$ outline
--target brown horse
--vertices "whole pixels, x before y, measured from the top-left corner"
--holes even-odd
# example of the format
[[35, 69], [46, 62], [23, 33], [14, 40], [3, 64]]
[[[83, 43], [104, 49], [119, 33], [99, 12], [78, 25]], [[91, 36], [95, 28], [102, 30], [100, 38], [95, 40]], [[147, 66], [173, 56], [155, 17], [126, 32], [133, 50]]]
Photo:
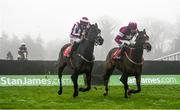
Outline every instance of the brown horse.
[[[126, 98], [132, 93], [137, 93], [141, 91], [141, 84], [140, 86], [141, 79], [141, 75], [143, 63], [144, 62], [143, 57], [143, 50], [146, 49], [148, 53], [151, 49], [151, 46], [149, 42], [148, 43], [149, 37], [146, 33], [145, 29], [142, 31], [138, 31], [138, 33], [135, 41], [136, 41], [135, 45], [132, 47], [124, 47], [125, 49], [125, 51], [121, 61], [117, 60], [112, 58], [113, 53], [118, 49], [119, 49], [118, 47], [111, 49], [107, 56], [105, 64], [105, 72], [104, 79], [105, 91], [104, 96], [107, 96], [108, 94], [108, 82], [111, 75], [114, 69], [116, 68], [122, 72], [122, 77], [121, 75], [120, 81], [123, 83], [125, 92], [125, 98]], [[137, 88], [137, 90], [130, 89], [128, 86], [128, 77], [130, 76], [135, 76], [136, 80]], [[128, 92], [128, 96], [127, 94]]]
[[101, 30], [98, 28], [97, 24], [92, 24], [88, 30], [87, 33], [83, 39], [80, 43], [78, 49], [77, 47], [77, 51], [73, 53], [71, 60], [67, 62], [65, 57], [63, 54], [64, 50], [71, 44], [67, 44], [62, 47], [60, 52], [59, 54], [58, 67], [59, 85], [59, 89], [58, 94], [61, 95], [62, 93], [62, 73], [65, 67], [67, 66], [73, 69], [73, 72], [71, 78], [74, 85], [74, 90], [73, 97], [79, 96], [78, 95], [78, 85], [77, 81], [79, 74], [85, 73], [86, 75], [87, 87], [85, 88], [80, 88], [79, 90], [83, 92], [88, 91], [91, 89], [91, 72], [93, 67], [94, 61], [94, 56], [93, 54], [94, 50], [94, 46], [97, 45], [102, 45], [104, 40], [103, 39], [100, 35]]

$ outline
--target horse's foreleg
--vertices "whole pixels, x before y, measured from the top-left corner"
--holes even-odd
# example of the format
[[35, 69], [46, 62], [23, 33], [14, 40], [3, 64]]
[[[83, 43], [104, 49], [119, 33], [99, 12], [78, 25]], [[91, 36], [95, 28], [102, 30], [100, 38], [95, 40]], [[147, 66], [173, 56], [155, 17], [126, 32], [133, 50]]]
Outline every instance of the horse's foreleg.
[[91, 72], [89, 73], [90, 72], [86, 73], [86, 75], [87, 87], [85, 88], [79, 88], [79, 91], [85, 92], [90, 90], [91, 88]]
[[106, 96], [108, 95], [108, 89], [109, 91], [108, 86], [109, 79], [114, 69], [115, 68], [110, 68], [112, 69], [107, 69], [104, 76], [104, 81], [105, 91], [103, 95]]
[[86, 73], [87, 81], [87, 87], [85, 91], [89, 91], [91, 88], [91, 71], [90, 73]]
[[78, 85], [77, 81], [78, 77], [78, 73], [74, 72], [76, 73], [72, 73], [74, 74], [71, 76], [72, 81], [74, 85], [74, 90], [73, 97], [76, 98], [74, 97], [78, 96]]
[[120, 80], [124, 85], [124, 90], [125, 94], [124, 97], [127, 98], [128, 98], [127, 93], [128, 88], [129, 89], [127, 81], [128, 81], [128, 76], [123, 74], [126, 74], [124, 73], [123, 73], [120, 79]]
[[63, 64], [63, 65], [58, 67], [58, 71], [59, 83], [59, 89], [58, 94], [61, 95], [62, 93], [62, 73], [64, 69], [64, 68], [66, 65], [67, 64]]
[[135, 76], [136, 80], [137, 90], [132, 91], [132, 93], [139, 93], [141, 90], [141, 77], [142, 76], [139, 75]]

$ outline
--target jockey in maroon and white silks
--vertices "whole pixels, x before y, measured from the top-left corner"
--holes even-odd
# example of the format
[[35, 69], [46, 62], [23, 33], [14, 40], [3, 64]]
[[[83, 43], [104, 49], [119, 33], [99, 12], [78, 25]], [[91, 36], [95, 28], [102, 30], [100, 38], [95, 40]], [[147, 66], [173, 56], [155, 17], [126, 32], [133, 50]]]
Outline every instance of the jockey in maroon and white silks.
[[[119, 29], [119, 33], [117, 35], [115, 39], [116, 43], [118, 43], [120, 50], [121, 48], [123, 52], [124, 49], [123, 48], [125, 44], [129, 46], [130, 45], [134, 45], [135, 43], [135, 41], [138, 29], [137, 28], [137, 24], [133, 22], [129, 22], [128, 26], [124, 26]], [[119, 59], [122, 57], [117, 57], [117, 59]], [[120, 54], [119, 52], [118, 54]]]
[[81, 22], [77, 22], [74, 24], [70, 34], [70, 42], [73, 44], [75, 42], [79, 43], [81, 40], [81, 36], [84, 35], [85, 35], [85, 31], [86, 31], [88, 27], [89, 29], [89, 24], [90, 26], [89, 21], [87, 17], [82, 17], [80, 21]]
[[132, 39], [137, 33], [137, 24], [132, 22], [131, 22], [127, 25], [129, 26], [124, 26], [119, 29], [119, 33], [117, 35], [115, 39], [116, 42], [121, 45], [122, 44], [126, 43], [128, 45], [135, 43], [135, 42], [131, 40], [135, 40], [133, 39]]
[[80, 21], [81, 22], [77, 22], [74, 24], [70, 34], [70, 43], [72, 44], [72, 48], [71, 51], [67, 56], [69, 59], [71, 57], [74, 51], [78, 48], [79, 44], [83, 37], [84, 36], [85, 36], [87, 30], [90, 26], [89, 19], [86, 17], [82, 17]]

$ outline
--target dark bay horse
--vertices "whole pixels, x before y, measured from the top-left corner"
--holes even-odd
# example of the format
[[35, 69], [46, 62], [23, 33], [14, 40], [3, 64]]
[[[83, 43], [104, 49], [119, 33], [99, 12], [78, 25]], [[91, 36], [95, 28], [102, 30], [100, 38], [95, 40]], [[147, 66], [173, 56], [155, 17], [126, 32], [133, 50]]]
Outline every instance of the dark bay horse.
[[79, 73], [80, 74], [85, 73], [86, 76], [87, 86], [86, 88], [79, 88], [79, 91], [86, 92], [84, 91], [89, 91], [91, 88], [91, 72], [93, 67], [94, 61], [94, 54], [93, 56], [94, 50], [94, 46], [97, 45], [102, 45], [104, 40], [100, 35], [101, 30], [98, 28], [97, 24], [92, 24], [88, 30], [87, 33], [80, 43], [78, 48], [76, 52], [75, 51], [71, 58], [69, 63], [66, 61], [64, 56], [63, 55], [64, 50], [71, 44], [67, 44], [62, 47], [60, 53], [59, 52], [58, 67], [58, 74], [60, 87], [59, 88], [58, 94], [61, 95], [62, 93], [62, 73], [64, 69], [65, 66], [68, 66], [72, 68], [73, 69], [73, 73], [71, 77], [72, 81], [74, 85], [74, 90], [73, 97], [79, 96], [78, 95], [78, 85], [77, 81]]
[[[116, 60], [112, 58], [112, 55], [118, 48], [119, 47], [111, 49], [107, 56], [105, 64], [105, 72], [104, 79], [105, 91], [104, 96], [107, 96], [108, 94], [108, 82], [111, 75], [114, 69], [116, 68], [122, 72], [122, 77], [121, 75], [120, 81], [123, 83], [125, 92], [125, 98], [126, 98], [132, 93], [137, 93], [141, 91], [141, 87], [140, 83], [141, 79], [141, 75], [143, 63], [143, 50], [146, 49], [148, 53], [151, 49], [151, 46], [149, 42], [148, 43], [149, 37], [146, 33], [145, 29], [142, 31], [138, 31], [138, 33], [135, 42], [136, 40], [135, 46], [134, 44], [133, 48], [125, 47], [125, 51], [123, 56], [122, 61]], [[136, 80], [137, 90], [130, 89], [128, 86], [128, 77], [131, 76], [135, 76]], [[127, 94], [128, 92], [128, 96]]]

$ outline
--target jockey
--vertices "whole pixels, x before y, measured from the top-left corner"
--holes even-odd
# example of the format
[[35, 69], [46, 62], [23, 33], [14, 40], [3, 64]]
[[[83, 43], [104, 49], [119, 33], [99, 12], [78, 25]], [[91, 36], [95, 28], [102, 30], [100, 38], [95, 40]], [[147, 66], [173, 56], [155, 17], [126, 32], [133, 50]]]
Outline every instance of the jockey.
[[68, 59], [70, 59], [73, 53], [78, 47], [80, 42], [83, 38], [85, 35], [87, 30], [90, 26], [89, 19], [86, 17], [82, 17], [80, 20], [80, 22], [76, 22], [73, 26], [72, 30], [70, 34], [70, 43], [72, 44], [72, 48], [70, 52], [67, 56]]
[[135, 37], [133, 37], [137, 35], [138, 28], [137, 30], [137, 24], [134, 22], [129, 22], [128, 26], [121, 27], [118, 34], [117, 35], [115, 39], [116, 43], [118, 43], [119, 47], [121, 51], [118, 53], [117, 54], [115, 58], [116, 59], [117, 59], [121, 60], [122, 58], [123, 53], [120, 57], [119, 54], [124, 52], [125, 49], [123, 48], [126, 44], [127, 46], [132, 45], [132, 47], [135, 43]]
[[[23, 43], [25, 42], [21, 43], [21, 45], [18, 50], [18, 54], [22, 57], [22, 56], [24, 53], [25, 51], [26, 55], [28, 54], [27, 48], [25, 43]], [[27, 58], [27, 56], [25, 56], [23, 57]]]

